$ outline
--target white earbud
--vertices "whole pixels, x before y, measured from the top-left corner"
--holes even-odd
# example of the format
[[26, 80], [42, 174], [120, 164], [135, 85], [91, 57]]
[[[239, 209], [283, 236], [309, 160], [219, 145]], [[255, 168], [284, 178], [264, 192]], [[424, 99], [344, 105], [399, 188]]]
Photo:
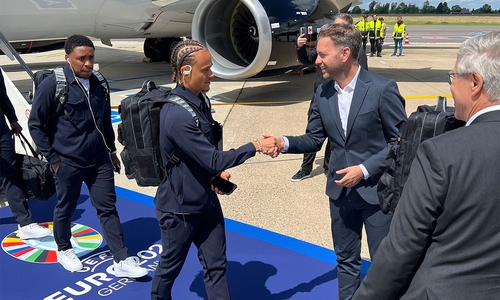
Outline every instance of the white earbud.
[[70, 59], [68, 57], [66, 60], [69, 65], [70, 63]]
[[183, 71], [183, 75], [189, 75], [191, 73], [192, 67], [190, 65], [186, 65], [187, 68], [189, 68]]

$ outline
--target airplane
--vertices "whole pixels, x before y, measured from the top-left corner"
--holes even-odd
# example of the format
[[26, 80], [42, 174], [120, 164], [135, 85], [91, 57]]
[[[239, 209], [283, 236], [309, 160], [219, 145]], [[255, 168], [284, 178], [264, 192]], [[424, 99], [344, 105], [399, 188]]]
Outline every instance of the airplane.
[[80, 34], [100, 39], [103, 44], [112, 46], [111, 39], [144, 38], [144, 55], [154, 61], [170, 61], [170, 53], [173, 46], [184, 37], [191, 37], [205, 45], [211, 54], [213, 62], [212, 70], [217, 77], [236, 80], [249, 78], [265, 70], [278, 69], [298, 65], [294, 44], [301, 27], [306, 28], [311, 40], [315, 41], [319, 29], [323, 24], [331, 22], [334, 15], [340, 12], [346, 12], [353, 5], [362, 4], [361, 0], [179, 0], [0, 0], [0, 37], [4, 36], [6, 40], [0, 40], [0, 50], [12, 57], [13, 48], [4, 44], [8, 42], [19, 47], [23, 44], [31, 49], [40, 46], [48, 48], [53, 44], [61, 45], [62, 40], [73, 34]]

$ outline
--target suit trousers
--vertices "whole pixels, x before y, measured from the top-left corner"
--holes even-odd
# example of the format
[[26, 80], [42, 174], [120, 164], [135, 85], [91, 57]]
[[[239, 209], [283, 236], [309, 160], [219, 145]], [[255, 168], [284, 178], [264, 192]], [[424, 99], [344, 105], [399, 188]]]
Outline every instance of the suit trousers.
[[381, 212], [379, 205], [373, 205], [366, 202], [359, 194], [356, 190], [350, 190], [346, 195], [345, 188], [342, 196], [337, 200], [330, 199], [330, 206], [331, 226], [334, 248], [337, 258], [339, 300], [347, 300], [352, 298], [360, 283], [361, 255], [361, 250], [362, 228], [364, 223], [367, 236], [370, 257], [373, 259], [383, 238], [388, 234], [392, 217], [392, 215], [386, 215]]
[[26, 198], [22, 188], [22, 182], [18, 172], [15, 167], [16, 156], [14, 142], [11, 131], [7, 126], [4, 120], [0, 120], [1, 125], [0, 132], [0, 184], [3, 188], [4, 193], [7, 199], [7, 201], [16, 221], [21, 227], [33, 223], [31, 217]]
[[218, 201], [209, 211], [201, 213], [185, 214], [177, 214], [156, 210], [157, 218], [160, 224], [162, 245], [161, 257], [153, 278], [151, 292], [151, 300], [170, 300], [172, 287], [182, 268], [192, 243], [198, 248], [198, 257], [203, 269], [203, 279], [209, 300], [230, 300], [230, 295], [226, 275], [227, 259], [226, 250], [225, 224], [221, 207]]
[[79, 168], [60, 162], [59, 168], [55, 177], [56, 181], [57, 203], [54, 211], [53, 224], [54, 237], [60, 251], [72, 248], [71, 240], [71, 220], [79, 200], [82, 182], [85, 182], [88, 188], [91, 202], [97, 213], [103, 233], [104, 238], [116, 263], [128, 257], [128, 250], [124, 245], [124, 237], [118, 213], [116, 207], [116, 194], [115, 190], [113, 168], [110, 162], [102, 165], [86, 168]]

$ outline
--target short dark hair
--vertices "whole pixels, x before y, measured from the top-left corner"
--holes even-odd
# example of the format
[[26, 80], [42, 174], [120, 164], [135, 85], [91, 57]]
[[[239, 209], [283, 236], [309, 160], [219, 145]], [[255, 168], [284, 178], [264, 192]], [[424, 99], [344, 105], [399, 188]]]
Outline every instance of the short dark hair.
[[74, 48], [82, 46], [87, 46], [92, 48], [95, 50], [94, 44], [92, 42], [88, 37], [81, 35], [76, 34], [71, 36], [66, 39], [64, 47], [66, 55], [67, 54], [71, 54], [69, 53], [73, 52]]
[[318, 36], [318, 40], [324, 38], [330, 38], [334, 45], [338, 47], [348, 47], [351, 52], [351, 59], [357, 62], [360, 48], [362, 43], [362, 39], [360, 31], [354, 28], [354, 26], [347, 24], [338, 24], [332, 23], [323, 25], [320, 30]]

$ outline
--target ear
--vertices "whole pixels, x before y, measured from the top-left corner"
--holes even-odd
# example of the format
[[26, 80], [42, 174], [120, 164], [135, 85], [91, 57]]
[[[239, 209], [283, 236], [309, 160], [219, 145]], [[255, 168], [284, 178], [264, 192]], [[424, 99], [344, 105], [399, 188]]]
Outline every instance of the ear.
[[67, 63], [70, 63], [69, 56], [68, 54], [65, 54], [65, 59]]
[[472, 73], [471, 76], [471, 84], [470, 82], [471, 88], [471, 92], [473, 96], [477, 96], [478, 95], [482, 92], [484, 85], [484, 81], [481, 75], [477, 73]]

